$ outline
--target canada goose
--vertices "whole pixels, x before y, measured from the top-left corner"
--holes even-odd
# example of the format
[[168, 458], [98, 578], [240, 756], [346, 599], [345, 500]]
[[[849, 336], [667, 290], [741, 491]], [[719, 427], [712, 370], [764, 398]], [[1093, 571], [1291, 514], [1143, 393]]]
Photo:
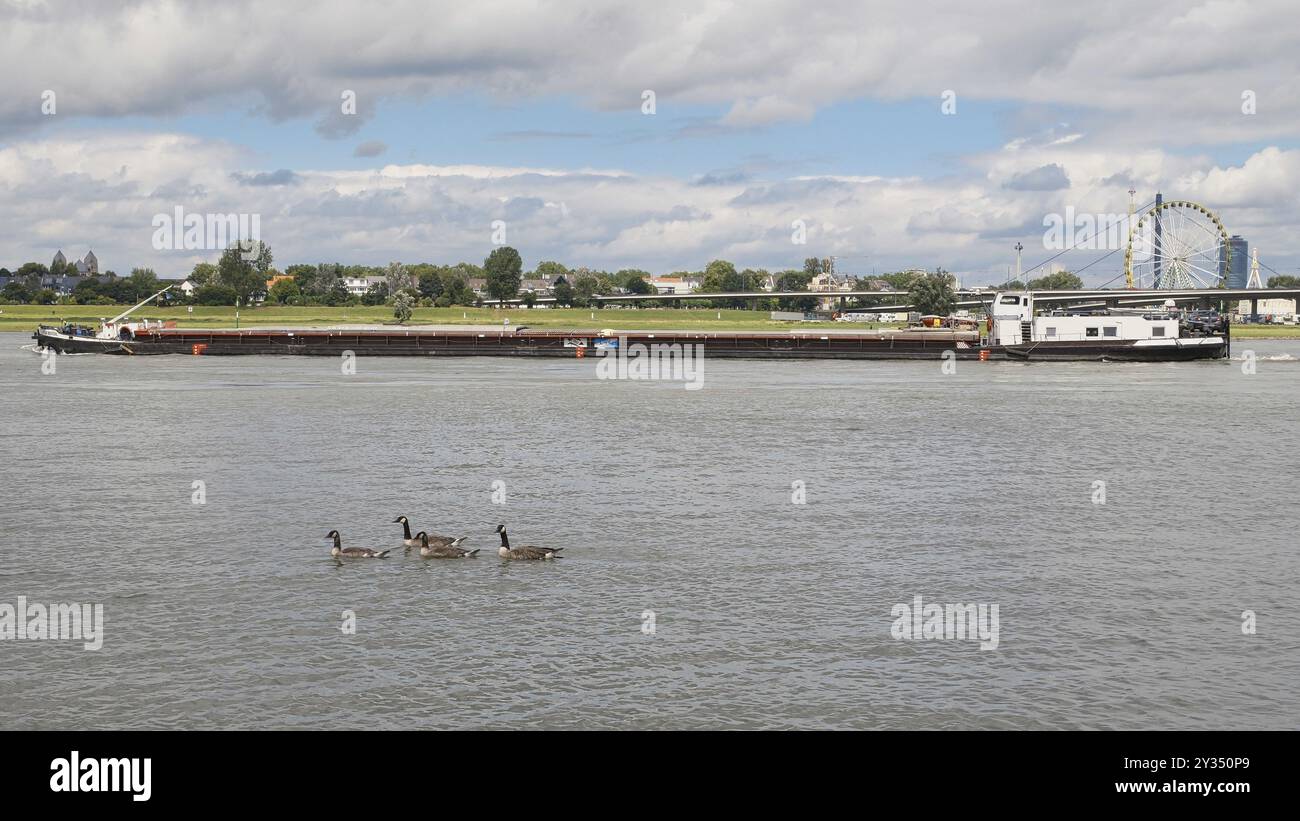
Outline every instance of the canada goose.
[[[413, 537], [409, 525], [409, 520], [404, 516], [399, 516], [393, 523], [402, 523], [404, 531], [403, 543], [407, 549], [414, 547], [424, 547], [419, 534]], [[428, 544], [432, 546], [443, 546], [456, 547], [468, 537], [452, 537], [426, 534], [428, 538]]]
[[345, 548], [341, 547], [341, 538], [338, 530], [331, 530], [326, 538], [333, 538], [333, 546], [330, 554], [336, 558], [340, 557], [357, 558], [385, 558], [390, 550], [378, 551], [370, 549], [353, 547]]
[[498, 551], [500, 558], [516, 560], [536, 560], [561, 558], [557, 553], [564, 548], [545, 548], [533, 545], [526, 545], [511, 549], [505, 526], [500, 524], [496, 530], [502, 540]]
[[472, 551], [459, 548], [453, 544], [435, 544], [431, 543], [427, 534], [422, 531], [416, 535], [421, 542], [420, 555], [424, 558], [465, 558], [474, 557], [478, 552], [478, 548]]

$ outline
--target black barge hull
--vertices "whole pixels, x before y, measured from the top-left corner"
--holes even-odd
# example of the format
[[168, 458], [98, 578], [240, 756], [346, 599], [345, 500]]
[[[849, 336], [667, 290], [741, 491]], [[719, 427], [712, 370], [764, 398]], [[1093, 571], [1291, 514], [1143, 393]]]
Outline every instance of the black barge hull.
[[1141, 346], [1131, 342], [1044, 342], [1031, 345], [981, 347], [977, 336], [970, 332], [907, 331], [890, 334], [743, 333], [645, 332], [606, 337], [589, 330], [559, 331], [487, 332], [444, 330], [300, 330], [264, 329], [207, 331], [171, 329], [149, 331], [123, 341], [47, 334], [42, 328], [32, 335], [37, 344], [62, 354], [91, 352], [121, 355], [297, 355], [338, 356], [349, 352], [357, 356], [522, 356], [561, 358], [601, 357], [605, 352], [602, 348], [616, 344], [625, 351], [657, 345], [698, 346], [705, 357], [755, 359], [939, 360], [948, 355], [960, 360], [1045, 361], [1180, 361], [1227, 357], [1227, 338], [1171, 340], [1169, 345]]

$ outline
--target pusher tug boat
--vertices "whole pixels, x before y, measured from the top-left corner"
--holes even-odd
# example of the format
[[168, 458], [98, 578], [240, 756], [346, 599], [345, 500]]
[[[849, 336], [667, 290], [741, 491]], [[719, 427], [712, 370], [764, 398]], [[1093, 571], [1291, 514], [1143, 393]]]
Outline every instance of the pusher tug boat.
[[1058, 310], [1035, 316], [1032, 292], [996, 292], [992, 306], [987, 306], [989, 334], [985, 346], [995, 358], [1028, 361], [1048, 360], [1097, 361], [1180, 361], [1198, 359], [1227, 358], [1230, 354], [1230, 324], [1227, 317], [1216, 312], [1180, 312], [1169, 299], [1161, 309], [1113, 309], [1095, 312]]
[[172, 351], [145, 349], [140, 351], [135, 343], [138, 336], [156, 330], [175, 327], [175, 322], [142, 320], [130, 322], [125, 321], [130, 314], [151, 302], [174, 286], [169, 285], [126, 311], [109, 320], [103, 321], [98, 331], [86, 326], [69, 323], [60, 326], [40, 325], [33, 335], [37, 351], [52, 350], [59, 354], [84, 353], [112, 353], [123, 354], [146, 353], [168, 353]]

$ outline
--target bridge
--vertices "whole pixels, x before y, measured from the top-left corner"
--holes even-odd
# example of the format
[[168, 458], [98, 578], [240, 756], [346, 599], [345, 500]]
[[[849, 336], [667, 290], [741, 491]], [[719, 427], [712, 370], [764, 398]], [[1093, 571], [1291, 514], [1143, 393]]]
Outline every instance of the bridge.
[[[1252, 314], [1260, 299], [1300, 299], [1300, 288], [1209, 288], [1205, 289], [1154, 289], [1148, 290], [1116, 289], [1042, 290], [1032, 291], [1036, 305], [1045, 306], [1098, 307], [1137, 307], [1162, 304], [1167, 300], [1183, 303], [1199, 303], [1209, 307], [1220, 303], [1247, 300], [1252, 302]], [[668, 294], [593, 295], [590, 299], [597, 307], [610, 304], [647, 304], [720, 300], [749, 300], [781, 298], [839, 299], [842, 313], [903, 312], [913, 308], [907, 291], [894, 290], [856, 291], [758, 291]], [[979, 308], [989, 304], [998, 289], [994, 288], [956, 289], [957, 308]], [[535, 304], [555, 304], [555, 297], [537, 297]], [[499, 304], [520, 306], [524, 300], [512, 298]], [[847, 305], [850, 300], [871, 300], [872, 304]]]

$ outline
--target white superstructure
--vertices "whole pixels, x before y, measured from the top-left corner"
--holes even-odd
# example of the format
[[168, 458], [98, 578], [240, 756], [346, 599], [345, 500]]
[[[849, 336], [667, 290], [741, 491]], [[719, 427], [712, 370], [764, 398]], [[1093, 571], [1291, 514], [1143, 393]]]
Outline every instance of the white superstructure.
[[1002, 292], [995, 294], [989, 340], [992, 345], [1020, 345], [1048, 342], [1141, 342], [1145, 345], [1160, 344], [1164, 340], [1177, 340], [1180, 334], [1179, 318], [1166, 310], [1154, 310], [1148, 313], [1122, 313], [1072, 314], [1060, 311], [1040, 316], [1034, 316], [1033, 298], [1031, 292]]

